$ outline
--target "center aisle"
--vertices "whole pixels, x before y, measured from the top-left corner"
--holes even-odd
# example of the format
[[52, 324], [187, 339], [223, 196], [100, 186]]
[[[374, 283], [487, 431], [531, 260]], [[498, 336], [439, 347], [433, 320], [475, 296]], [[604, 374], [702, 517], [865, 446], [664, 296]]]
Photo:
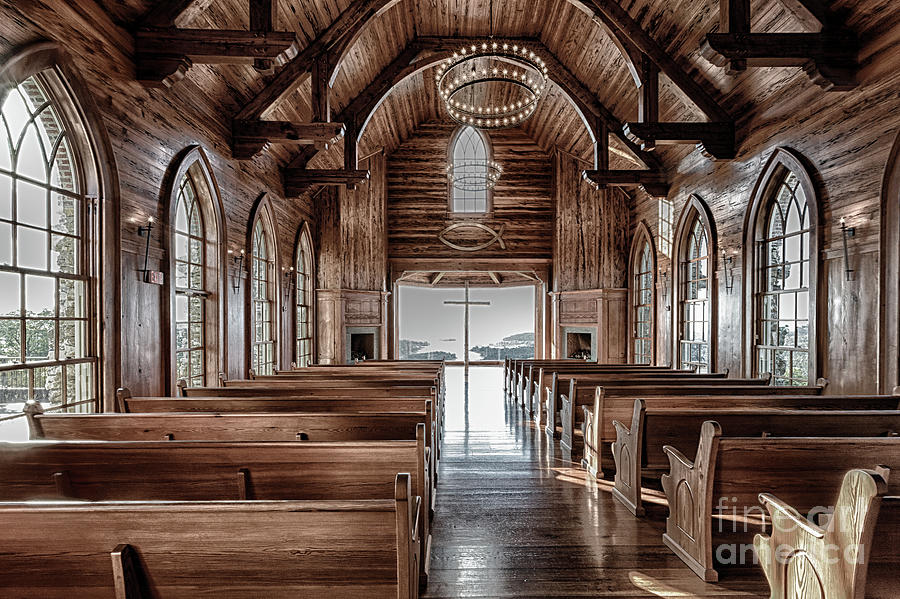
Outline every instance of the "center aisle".
[[502, 368], [471, 367], [469, 391], [466, 395], [462, 368], [447, 368], [447, 387], [445, 433], [434, 523], [431, 573], [425, 598], [644, 597], [648, 598], [705, 596], [768, 597], [768, 588], [759, 569], [753, 569], [715, 585], [703, 583], [661, 542], [666, 509], [662, 506], [649, 510], [651, 517], [638, 520], [610, 496], [611, 483], [593, 481], [578, 464], [560, 453], [559, 446], [525, 420], [518, 408], [507, 404], [502, 395]]

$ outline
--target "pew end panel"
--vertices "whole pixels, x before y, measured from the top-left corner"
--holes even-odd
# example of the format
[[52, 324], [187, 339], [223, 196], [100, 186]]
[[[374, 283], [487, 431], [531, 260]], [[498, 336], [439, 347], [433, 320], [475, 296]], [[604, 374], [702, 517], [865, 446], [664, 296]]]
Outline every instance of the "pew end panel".
[[598, 423], [602, 417], [604, 410], [604, 387], [598, 386], [595, 390], [593, 407], [583, 405], [584, 419], [582, 426], [584, 442], [583, 458], [581, 464], [590, 474], [599, 479], [604, 477], [602, 458], [602, 430]]
[[569, 382], [569, 390], [568, 395], [560, 395], [560, 420], [561, 426], [560, 443], [561, 447], [567, 451], [571, 451], [574, 446], [574, 431], [575, 419], [577, 384], [577, 380], [573, 377]]
[[663, 448], [670, 462], [670, 473], [662, 475], [661, 480], [669, 505], [669, 509], [663, 541], [678, 556], [705, 582], [718, 582], [718, 574], [714, 567], [711, 529], [712, 519], [703, 515], [712, 513], [713, 494], [712, 477], [716, 462], [722, 430], [717, 422], [705, 421], [701, 429], [699, 444], [695, 460], [691, 461], [674, 447], [667, 446]]
[[546, 397], [543, 408], [545, 412], [544, 423], [545, 421], [544, 429], [546, 434], [552, 437], [556, 436], [557, 394], [557, 390], [559, 382], [558, 375], [555, 371], [551, 378], [551, 382], [549, 386], [546, 390]]
[[[884, 536], [897, 535], [896, 527], [900, 518], [900, 497], [884, 497], [888, 489], [885, 479], [875, 470], [854, 469], [846, 473], [840, 488], [832, 517], [824, 528], [810, 521], [790, 505], [769, 493], [759, 494], [759, 501], [766, 509], [772, 521], [771, 534], [757, 534], [754, 539], [754, 548], [770, 586], [772, 599], [802, 599], [806, 597], [886, 598], [896, 596], [898, 582], [896, 578], [897, 567], [896, 544], [885, 541]], [[894, 563], [879, 560], [890, 555]], [[888, 578], [883, 575], [889, 567]]]
[[631, 513], [636, 516], [643, 516], [645, 512], [641, 501], [642, 478], [643, 448], [643, 428], [642, 423], [646, 410], [646, 403], [640, 399], [636, 399], [634, 405], [634, 410], [629, 428], [616, 420], [612, 420], [616, 431], [616, 440], [610, 444], [615, 465], [614, 487], [612, 493], [615, 498], [628, 508]]

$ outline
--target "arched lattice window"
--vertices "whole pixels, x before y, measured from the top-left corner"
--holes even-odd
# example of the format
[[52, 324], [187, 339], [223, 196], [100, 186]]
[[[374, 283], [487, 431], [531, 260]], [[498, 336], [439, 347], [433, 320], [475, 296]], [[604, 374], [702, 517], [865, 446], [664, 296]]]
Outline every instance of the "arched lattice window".
[[91, 250], [99, 221], [96, 200], [87, 195], [87, 178], [95, 179], [93, 150], [68, 89], [55, 69], [50, 68], [33, 75], [6, 89], [0, 83], [0, 406], [10, 406], [7, 412], [21, 412], [21, 402], [36, 398], [46, 407], [73, 411], [91, 411], [98, 406], [98, 344], [95, 313], [97, 274], [97, 257]]
[[300, 368], [312, 364], [313, 324], [312, 320], [314, 291], [314, 274], [312, 245], [308, 227], [304, 226], [301, 230], [296, 252], [295, 274], [296, 278], [295, 313], [295, 362]]
[[[462, 173], [471, 180], [488, 177], [487, 163], [491, 158], [488, 145], [482, 133], [473, 127], [467, 126], [459, 129], [453, 139], [451, 145], [451, 156], [454, 172], [458, 174]], [[451, 184], [451, 197], [450, 208], [453, 213], [484, 213], [489, 211], [489, 192], [485, 189], [462, 189]]]
[[775, 385], [806, 385], [815, 380], [815, 299], [817, 268], [816, 214], [811, 182], [798, 159], [779, 149], [765, 171], [763, 181], [751, 207], [754, 259], [753, 285], [754, 293], [753, 369], [756, 374], [771, 373]]
[[206, 352], [206, 299], [209, 295], [205, 283], [205, 244], [206, 236], [202, 212], [195, 184], [187, 173], [182, 179], [178, 191], [174, 230], [175, 290], [175, 310], [173, 322], [175, 329], [175, 363], [176, 379], [186, 381], [189, 386], [203, 386], [206, 382], [207, 357]]
[[250, 284], [251, 304], [251, 367], [255, 374], [260, 375], [274, 374], [276, 362], [276, 341], [275, 278], [274, 241], [268, 226], [266, 215], [259, 215], [256, 220], [252, 231], [251, 244]]
[[707, 232], [699, 218], [695, 218], [689, 236], [682, 262], [683, 277], [681, 310], [682, 320], [680, 361], [683, 368], [695, 367], [698, 372], [708, 372], [710, 351], [709, 342], [711, 334], [709, 297], [710, 293], [710, 246]]
[[652, 316], [654, 267], [649, 240], [644, 239], [641, 243], [637, 261], [634, 265], [633, 278], [632, 304], [633, 322], [632, 332], [633, 338], [633, 363], [640, 364], [650, 364], [652, 360]]

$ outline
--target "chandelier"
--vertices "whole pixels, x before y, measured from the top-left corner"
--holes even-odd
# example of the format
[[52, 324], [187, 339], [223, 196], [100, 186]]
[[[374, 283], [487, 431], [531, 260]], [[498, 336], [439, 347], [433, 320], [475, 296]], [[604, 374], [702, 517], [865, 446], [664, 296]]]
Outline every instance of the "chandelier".
[[495, 161], [472, 159], [461, 159], [459, 160], [451, 160], [447, 167], [447, 173], [448, 179], [454, 188], [464, 191], [479, 192], [493, 189], [502, 174], [502, 166]]

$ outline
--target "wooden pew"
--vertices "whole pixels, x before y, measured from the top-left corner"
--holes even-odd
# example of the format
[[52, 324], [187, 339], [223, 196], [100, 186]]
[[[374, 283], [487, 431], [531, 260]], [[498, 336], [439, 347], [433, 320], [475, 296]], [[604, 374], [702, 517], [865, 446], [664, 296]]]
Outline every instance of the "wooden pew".
[[[670, 507], [663, 542], [705, 581], [718, 581], [721, 566], [745, 566], [754, 564], [752, 535], [767, 532], [767, 519], [757, 500], [759, 492], [777, 492], [780, 499], [802, 511], [808, 511], [826, 502], [848, 470], [883, 465], [891, 469], [900, 468], [900, 437], [734, 437], [725, 435], [717, 422], [707, 420], [702, 426], [695, 460], [690, 460], [676, 448], [669, 446], [664, 448], [670, 462], [670, 471], [660, 478]], [[900, 494], [900, 477], [894, 477], [890, 490], [892, 495]]]
[[[669, 469], [663, 446], [688, 447], [694, 444], [705, 420], [716, 420], [729, 435], [750, 437], [773, 436], [777, 437], [886, 436], [900, 433], [900, 412], [895, 408], [899, 398], [890, 396], [854, 397], [829, 396], [830, 401], [844, 404], [852, 409], [791, 409], [777, 397], [760, 399], [753, 407], [722, 407], [722, 398], [707, 398], [690, 401], [691, 408], [673, 408], [651, 398], [652, 407], [647, 408], [647, 401], [640, 399], [634, 401], [634, 409], [629, 428], [613, 419], [617, 435], [611, 451], [615, 464], [615, 484], [613, 495], [635, 515], [642, 515], [641, 488], [643, 479], [657, 478]], [[892, 408], [884, 410], [853, 409], [856, 405], [873, 403], [894, 404]]]
[[[575, 378], [570, 381], [568, 394], [560, 394], [560, 404], [559, 415], [561, 426], [560, 440], [563, 447], [568, 450], [574, 448], [576, 431], [583, 433], [584, 407], [596, 403], [596, 393], [598, 389], [606, 397], [648, 397], [678, 394], [703, 396], [742, 395], [793, 394], [798, 395], [806, 393], [820, 394], [823, 387], [791, 388], [770, 387], [765, 379], [701, 379], [700, 380], [682, 379], [660, 379], [651, 381], [640, 379], [623, 379], [611, 384], [592, 386], [579, 386]], [[555, 435], [555, 398], [548, 394], [546, 403], [547, 425], [544, 430], [551, 435]], [[790, 393], [790, 389], [801, 390]]]
[[[893, 410], [899, 408], [900, 400], [894, 396], [824, 396], [811, 393], [815, 388], [799, 388], [803, 394], [791, 395], [788, 387], [767, 387], [724, 398], [714, 395], [698, 396], [669, 395], [658, 396], [644, 396], [648, 408], [673, 409], [677, 410], [694, 408], [722, 409], [724, 405], [733, 408], [763, 408], [799, 410]], [[615, 397], [595, 397], [594, 407], [584, 407], [584, 421], [582, 428], [584, 443], [584, 453], [582, 464], [589, 472], [601, 478], [615, 466], [612, 455], [603, 450], [618, 438], [618, 430], [613, 423], [617, 419], [620, 423], [633, 421], [635, 398], [627, 396]], [[766, 395], [766, 390], [777, 390]]]
[[[666, 381], [704, 381], [713, 379], [719, 381], [715, 384], [739, 384], [743, 381], [748, 381], [752, 384], [768, 384], [769, 379], [729, 379], [728, 383], [724, 382], [727, 378], [728, 372], [696, 374], [692, 372], [667, 370], [663, 371], [612, 371], [604, 373], [588, 372], [581, 373], [569, 372], [565, 375], [569, 381], [576, 380], [578, 390], [589, 394], [590, 388], [600, 385], [627, 385], [654, 384]], [[547, 397], [548, 389], [553, 398], [552, 404], [556, 410], [561, 404], [561, 397], [569, 386], [560, 385], [559, 372], [554, 370], [545, 372], [541, 369], [535, 379], [530, 402], [532, 403], [533, 418], [537, 426], [549, 421], [549, 415], [545, 415], [545, 403], [540, 400]]]
[[[415, 441], [311, 442], [99, 441], [37, 441], [26, 443], [0, 443], [0, 501], [24, 501], [63, 498], [96, 501], [322, 500], [386, 499], [392, 497], [394, 477], [401, 472], [409, 473], [413, 494], [422, 498], [423, 509], [431, 503], [430, 451], [425, 445], [424, 425], [419, 424]], [[425, 554], [420, 563], [422, 581], [426, 580], [430, 552], [430, 521], [423, 513], [418, 531]]]
[[281, 396], [271, 397], [261, 396], [239, 397], [132, 397], [128, 389], [122, 388], [117, 391], [117, 413], [157, 414], [164, 413], [259, 414], [276, 414], [311, 413], [346, 414], [356, 412], [366, 414], [391, 413], [425, 414], [426, 438], [427, 445], [431, 450], [432, 472], [435, 486], [438, 481], [441, 438], [439, 416], [434, 410], [432, 400], [422, 398], [366, 398], [357, 396], [347, 397], [301, 397]]
[[900, 544], [900, 496], [888, 494], [887, 471], [854, 469], [845, 474], [835, 502], [833, 514], [824, 527], [807, 519], [790, 504], [769, 493], [760, 494], [759, 500], [766, 508], [773, 523], [771, 535], [757, 534], [753, 544], [770, 585], [772, 599], [805, 599], [809, 597], [887, 599], [896, 598], [900, 593], [900, 561], [897, 549]]
[[0, 503], [0, 527], [6, 532], [0, 559], [0, 593], [4, 598], [79, 599], [147, 598], [180, 599], [203, 597], [242, 599], [249, 597], [280, 599], [300, 597], [415, 599], [418, 595], [418, 563], [420, 539], [416, 537], [416, 521], [422, 518], [407, 474], [397, 474], [389, 497], [374, 499], [290, 501], [112, 502]]

